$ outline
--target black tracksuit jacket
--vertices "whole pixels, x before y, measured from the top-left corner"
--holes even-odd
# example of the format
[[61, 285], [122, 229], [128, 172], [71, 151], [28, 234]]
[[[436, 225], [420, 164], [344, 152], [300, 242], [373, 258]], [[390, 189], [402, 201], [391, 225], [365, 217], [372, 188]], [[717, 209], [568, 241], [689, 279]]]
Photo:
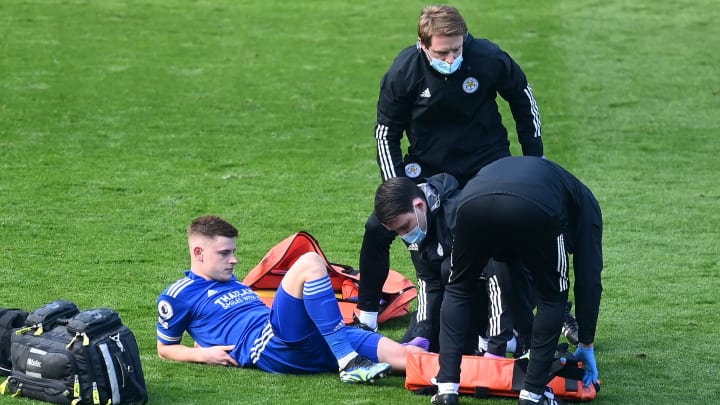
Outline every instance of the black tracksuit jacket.
[[[415, 318], [406, 334], [406, 340], [419, 336], [429, 339], [431, 343], [431, 350], [438, 351], [439, 320], [445, 285], [450, 272], [452, 247], [457, 208], [462, 190], [454, 177], [445, 173], [432, 176], [419, 186], [424, 192], [428, 206], [427, 218], [427, 234], [422, 242], [408, 246], [416, 272], [418, 287], [418, 304]], [[496, 284], [494, 292], [496, 299], [491, 302], [486, 292], [485, 282], [478, 281], [478, 295], [469, 311], [476, 326], [468, 338], [463, 352], [470, 352], [477, 347], [477, 334], [485, 335], [488, 324], [488, 306], [493, 308], [492, 313], [497, 319], [496, 336], [490, 336], [489, 348], [494, 352], [504, 355], [506, 342], [513, 336], [513, 322], [510, 308], [512, 304], [507, 297], [513, 296], [509, 279], [495, 275], [494, 280]], [[504, 268], [495, 268], [494, 272], [510, 271]], [[532, 310], [528, 301], [524, 303], [528, 312]], [[488, 266], [499, 266], [494, 261]], [[517, 294], [519, 299], [525, 299]]]
[[418, 281], [418, 302], [416, 318], [416, 322], [408, 337], [422, 336], [429, 339], [433, 348], [437, 348], [437, 334], [439, 330], [439, 313], [444, 291], [444, 285], [450, 270], [450, 257], [452, 246], [452, 230], [455, 220], [455, 213], [460, 191], [457, 180], [452, 176], [445, 174], [439, 174], [429, 178], [426, 183], [419, 185], [425, 194], [428, 205], [427, 219], [427, 234], [422, 242], [408, 246], [415, 269]]
[[[425, 177], [444, 172], [454, 175], [462, 185], [481, 168], [496, 159], [510, 155], [508, 133], [502, 122], [496, 99], [498, 94], [508, 102], [515, 122], [519, 141], [524, 155], [542, 156], [543, 152], [539, 114], [531, 88], [523, 71], [509, 55], [489, 40], [473, 38], [468, 32], [463, 45], [463, 60], [459, 70], [450, 75], [443, 75], [431, 68], [425, 55], [417, 46], [408, 47], [401, 52], [383, 78], [377, 106], [377, 121], [375, 129], [378, 163], [383, 179], [405, 175], [405, 165], [413, 161], [420, 166], [419, 176]], [[403, 161], [401, 142], [404, 132], [409, 141], [408, 152]]]
[[[405, 175], [405, 164], [417, 163], [420, 168], [416, 183], [438, 173], [449, 173], [459, 181], [461, 187], [484, 166], [502, 157], [510, 156], [508, 133], [502, 123], [496, 99], [498, 94], [508, 102], [515, 122], [519, 141], [524, 155], [543, 156], [540, 119], [533, 93], [524, 73], [515, 61], [497, 45], [486, 39], [476, 39], [468, 33], [463, 44], [463, 61], [458, 71], [450, 75], [442, 75], [431, 68], [425, 55], [415, 46], [408, 47], [399, 54], [382, 80], [377, 106], [377, 122], [375, 128], [377, 147], [377, 158], [383, 179]], [[358, 307], [366, 311], [378, 311], [381, 289], [389, 270], [389, 249], [396, 235], [384, 229], [373, 213], [368, 220], [360, 253], [359, 266], [362, 273]], [[400, 142], [405, 133], [410, 145], [404, 160]]]
[[548, 160], [528, 157], [512, 157], [499, 160], [481, 170], [477, 177], [464, 188], [459, 206], [472, 199], [488, 195], [501, 194], [511, 195], [531, 203], [561, 224], [560, 232], [563, 233], [567, 252], [573, 255], [574, 290], [576, 315], [579, 326], [579, 342], [590, 343], [594, 341], [602, 288], [601, 273], [603, 267], [602, 248], [602, 216], [600, 207], [595, 197], [588, 187], [568, 171], [557, 164]]
[[439, 382], [458, 382], [462, 339], [466, 332], [466, 317], [462, 314], [472, 302], [468, 297], [473, 293], [473, 283], [484, 261], [499, 255], [513, 255], [521, 258], [532, 274], [539, 296], [532, 336], [531, 356], [523, 388], [535, 393], [540, 392], [547, 383], [568, 293], [569, 279], [566, 252], [573, 255], [573, 284], [580, 343], [594, 343], [602, 289], [601, 272], [603, 267], [602, 250], [602, 214], [599, 204], [590, 189], [568, 171], [553, 162], [535, 157], [506, 157], [485, 166], [463, 189], [458, 206], [452, 256], [452, 271], [447, 283], [441, 311]]

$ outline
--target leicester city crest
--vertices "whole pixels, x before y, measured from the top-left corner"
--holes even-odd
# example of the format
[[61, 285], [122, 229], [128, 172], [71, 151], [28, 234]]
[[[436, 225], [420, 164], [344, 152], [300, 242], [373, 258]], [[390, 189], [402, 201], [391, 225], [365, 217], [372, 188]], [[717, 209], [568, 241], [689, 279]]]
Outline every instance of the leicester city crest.
[[420, 176], [421, 172], [421, 167], [416, 163], [410, 163], [405, 166], [405, 173], [408, 178], [416, 178]]
[[478, 88], [479, 87], [479, 83], [477, 79], [473, 77], [469, 77], [464, 80], [464, 81], [462, 85], [464, 91], [469, 94], [474, 93]]

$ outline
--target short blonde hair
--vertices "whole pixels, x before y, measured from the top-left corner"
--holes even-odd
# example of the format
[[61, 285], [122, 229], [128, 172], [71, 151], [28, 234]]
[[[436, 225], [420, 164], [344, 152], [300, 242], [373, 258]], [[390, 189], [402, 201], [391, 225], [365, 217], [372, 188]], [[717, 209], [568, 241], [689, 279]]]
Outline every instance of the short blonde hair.
[[420, 15], [418, 23], [418, 36], [420, 40], [425, 47], [431, 47], [432, 36], [450, 36], [465, 35], [468, 31], [466, 23], [459, 11], [455, 7], [443, 5], [432, 5], [424, 8]]

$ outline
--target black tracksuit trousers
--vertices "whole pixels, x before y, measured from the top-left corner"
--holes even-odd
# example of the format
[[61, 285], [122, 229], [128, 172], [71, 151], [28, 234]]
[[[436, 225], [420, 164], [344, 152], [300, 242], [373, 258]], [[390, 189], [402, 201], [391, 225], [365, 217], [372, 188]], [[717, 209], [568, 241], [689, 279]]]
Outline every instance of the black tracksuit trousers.
[[534, 393], [542, 393], [551, 378], [550, 371], [565, 313], [564, 309], [568, 296], [568, 259], [562, 235], [563, 225], [560, 220], [547, 214], [535, 205], [523, 199], [511, 195], [497, 194], [480, 196], [464, 203], [457, 211], [457, 224], [453, 249], [453, 262], [441, 309], [440, 350], [440, 369], [437, 382], [460, 382], [461, 347], [469, 332], [467, 315], [475, 293], [474, 281], [491, 258], [501, 261], [520, 259], [531, 273], [538, 296], [537, 310], [532, 331], [530, 360], [523, 388]]
[[[507, 343], [513, 336], [513, 328], [518, 331], [518, 344], [529, 344], [533, 321], [532, 311], [535, 305], [534, 292], [530, 288], [531, 282], [530, 277], [520, 261], [512, 259], [507, 263], [496, 262], [488, 266], [482, 278], [486, 282], [477, 284], [475, 290], [481, 295], [475, 298], [475, 303], [472, 307], [475, 330], [489, 338], [488, 351], [493, 354], [504, 355]], [[387, 278], [390, 265], [389, 260], [389, 250], [396, 236], [394, 232], [387, 230], [377, 218], [373, 212], [366, 222], [364, 236], [360, 254], [360, 266], [361, 274], [359, 286], [358, 308], [365, 311], [378, 312], [382, 286]], [[431, 340], [431, 350], [437, 350], [438, 346], [437, 334], [439, 330], [438, 314], [429, 314], [431, 323], [426, 337]], [[417, 320], [414, 316], [402, 341], [407, 341], [415, 337]], [[466, 337], [463, 353], [471, 352], [474, 347], [469, 347], [469, 342], [477, 343], [477, 335]], [[417, 277], [424, 276], [418, 272]]]

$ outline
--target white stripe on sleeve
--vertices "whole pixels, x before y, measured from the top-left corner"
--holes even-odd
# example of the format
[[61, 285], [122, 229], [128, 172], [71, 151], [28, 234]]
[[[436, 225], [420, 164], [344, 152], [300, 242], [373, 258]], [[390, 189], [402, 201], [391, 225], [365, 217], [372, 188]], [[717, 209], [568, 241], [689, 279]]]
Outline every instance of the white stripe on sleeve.
[[535, 131], [533, 137], [541, 137], [541, 125], [539, 112], [536, 100], [535, 99], [530, 84], [528, 84], [524, 91], [531, 105], [531, 113], [533, 117], [533, 124]]
[[375, 134], [377, 142], [377, 149], [380, 169], [382, 174], [383, 180], [397, 176], [395, 170], [390, 151], [389, 145], [387, 141], [388, 127], [378, 123], [375, 130]]

